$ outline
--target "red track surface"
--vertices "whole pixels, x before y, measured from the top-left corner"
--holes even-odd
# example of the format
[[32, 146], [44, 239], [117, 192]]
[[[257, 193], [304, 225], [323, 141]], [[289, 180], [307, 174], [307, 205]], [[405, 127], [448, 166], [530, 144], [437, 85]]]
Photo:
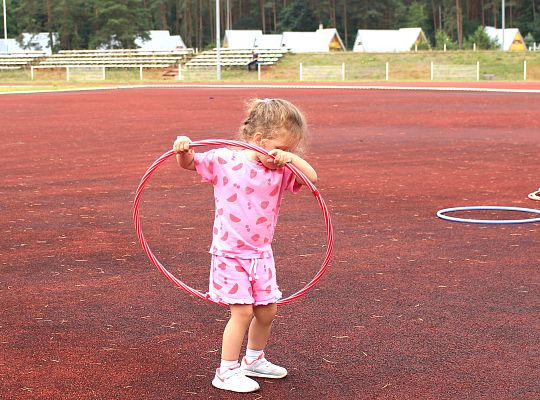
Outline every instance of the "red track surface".
[[[1, 96], [2, 122], [1, 255], [0, 302], [0, 399], [259, 399], [539, 399], [540, 339], [538, 324], [540, 245], [538, 224], [481, 226], [447, 222], [434, 217], [437, 209], [463, 205], [501, 205], [539, 208], [526, 195], [540, 186], [540, 94], [397, 91], [242, 89], [144, 89]], [[246, 395], [227, 394], [209, 384], [219, 358], [220, 338], [228, 311], [188, 297], [167, 281], [149, 262], [137, 241], [130, 214], [135, 187], [149, 164], [170, 147], [177, 134], [188, 134], [194, 139], [231, 138], [243, 116], [243, 100], [253, 97], [285, 97], [304, 109], [311, 124], [312, 142], [307, 156], [321, 176], [318, 186], [332, 213], [336, 240], [333, 261], [317, 288], [298, 301], [281, 308], [267, 352], [270, 359], [289, 368], [290, 375], [282, 381], [263, 381], [259, 392]], [[162, 262], [191, 284], [205, 289], [212, 203], [208, 185], [198, 184], [195, 176], [170, 164], [149, 184], [142, 207], [147, 240]], [[325, 238], [316, 202], [307, 192], [286, 199], [275, 244], [281, 283], [286, 294], [298, 289], [319, 268]]]

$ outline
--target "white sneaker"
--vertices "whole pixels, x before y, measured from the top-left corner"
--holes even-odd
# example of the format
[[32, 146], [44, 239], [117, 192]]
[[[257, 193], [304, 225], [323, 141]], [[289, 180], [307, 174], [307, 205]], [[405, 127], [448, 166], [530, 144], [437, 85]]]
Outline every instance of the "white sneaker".
[[242, 360], [241, 368], [247, 376], [268, 378], [277, 379], [285, 377], [287, 374], [287, 370], [284, 368], [273, 364], [265, 359], [263, 352], [257, 359], [251, 362], [248, 362], [245, 357]]
[[256, 391], [260, 388], [258, 383], [252, 379], [248, 378], [237, 363], [237, 366], [222, 373], [220, 373], [219, 367], [212, 382], [213, 386], [220, 389], [244, 393]]

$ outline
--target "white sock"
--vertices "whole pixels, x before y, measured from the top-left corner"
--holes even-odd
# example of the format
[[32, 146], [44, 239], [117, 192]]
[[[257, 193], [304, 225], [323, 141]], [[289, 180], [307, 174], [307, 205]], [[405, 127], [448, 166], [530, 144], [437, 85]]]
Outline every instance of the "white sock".
[[222, 359], [220, 363], [220, 373], [224, 372], [230, 369], [238, 364], [238, 360], [231, 361], [225, 360]]
[[247, 362], [251, 362], [250, 363], [254, 361], [262, 354], [263, 354], [263, 350], [254, 350], [247, 348], [245, 357]]

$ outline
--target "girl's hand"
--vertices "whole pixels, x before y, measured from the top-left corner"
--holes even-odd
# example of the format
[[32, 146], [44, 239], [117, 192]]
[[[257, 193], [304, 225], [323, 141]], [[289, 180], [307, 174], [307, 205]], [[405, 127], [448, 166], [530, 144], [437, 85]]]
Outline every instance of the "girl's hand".
[[194, 170], [196, 169], [194, 161], [195, 155], [195, 150], [190, 148], [191, 140], [188, 136], [178, 136], [173, 145], [173, 150], [176, 154], [176, 158], [178, 163], [182, 168], [190, 170]]
[[273, 155], [274, 159], [270, 158], [266, 161], [271, 162], [272, 162], [278, 167], [282, 167], [287, 163], [293, 162], [292, 161], [292, 154], [288, 152], [284, 151], [280, 149], [274, 149], [270, 151], [269, 150], [269, 154]]
[[191, 140], [189, 137], [185, 136], [178, 136], [175, 141], [173, 145], [173, 151], [177, 153], [183, 153], [187, 152], [189, 153], [193, 153], [193, 149], [190, 149]]

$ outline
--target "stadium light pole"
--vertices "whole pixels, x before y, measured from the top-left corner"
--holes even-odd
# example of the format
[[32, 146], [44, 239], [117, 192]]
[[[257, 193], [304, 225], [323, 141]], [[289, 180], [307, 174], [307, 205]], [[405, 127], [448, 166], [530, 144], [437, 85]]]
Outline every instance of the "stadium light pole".
[[226, 3], [227, 10], [226, 11], [227, 18], [226, 29], [229, 30], [230, 30], [231, 17], [230, 10], [230, 0], [227, 0]]
[[502, 39], [502, 51], [504, 51], [504, 47], [505, 31], [505, 0], [502, 0]]
[[217, 51], [216, 66], [216, 77], [218, 81], [221, 80], [221, 70], [220, 49], [220, 4], [220, 0], [216, 0], [216, 47]]
[[7, 34], [7, 25], [6, 6], [6, 0], [3, 0], [3, 14], [4, 32], [4, 41], [5, 51], [7, 52], [9, 51], [8, 47]]

